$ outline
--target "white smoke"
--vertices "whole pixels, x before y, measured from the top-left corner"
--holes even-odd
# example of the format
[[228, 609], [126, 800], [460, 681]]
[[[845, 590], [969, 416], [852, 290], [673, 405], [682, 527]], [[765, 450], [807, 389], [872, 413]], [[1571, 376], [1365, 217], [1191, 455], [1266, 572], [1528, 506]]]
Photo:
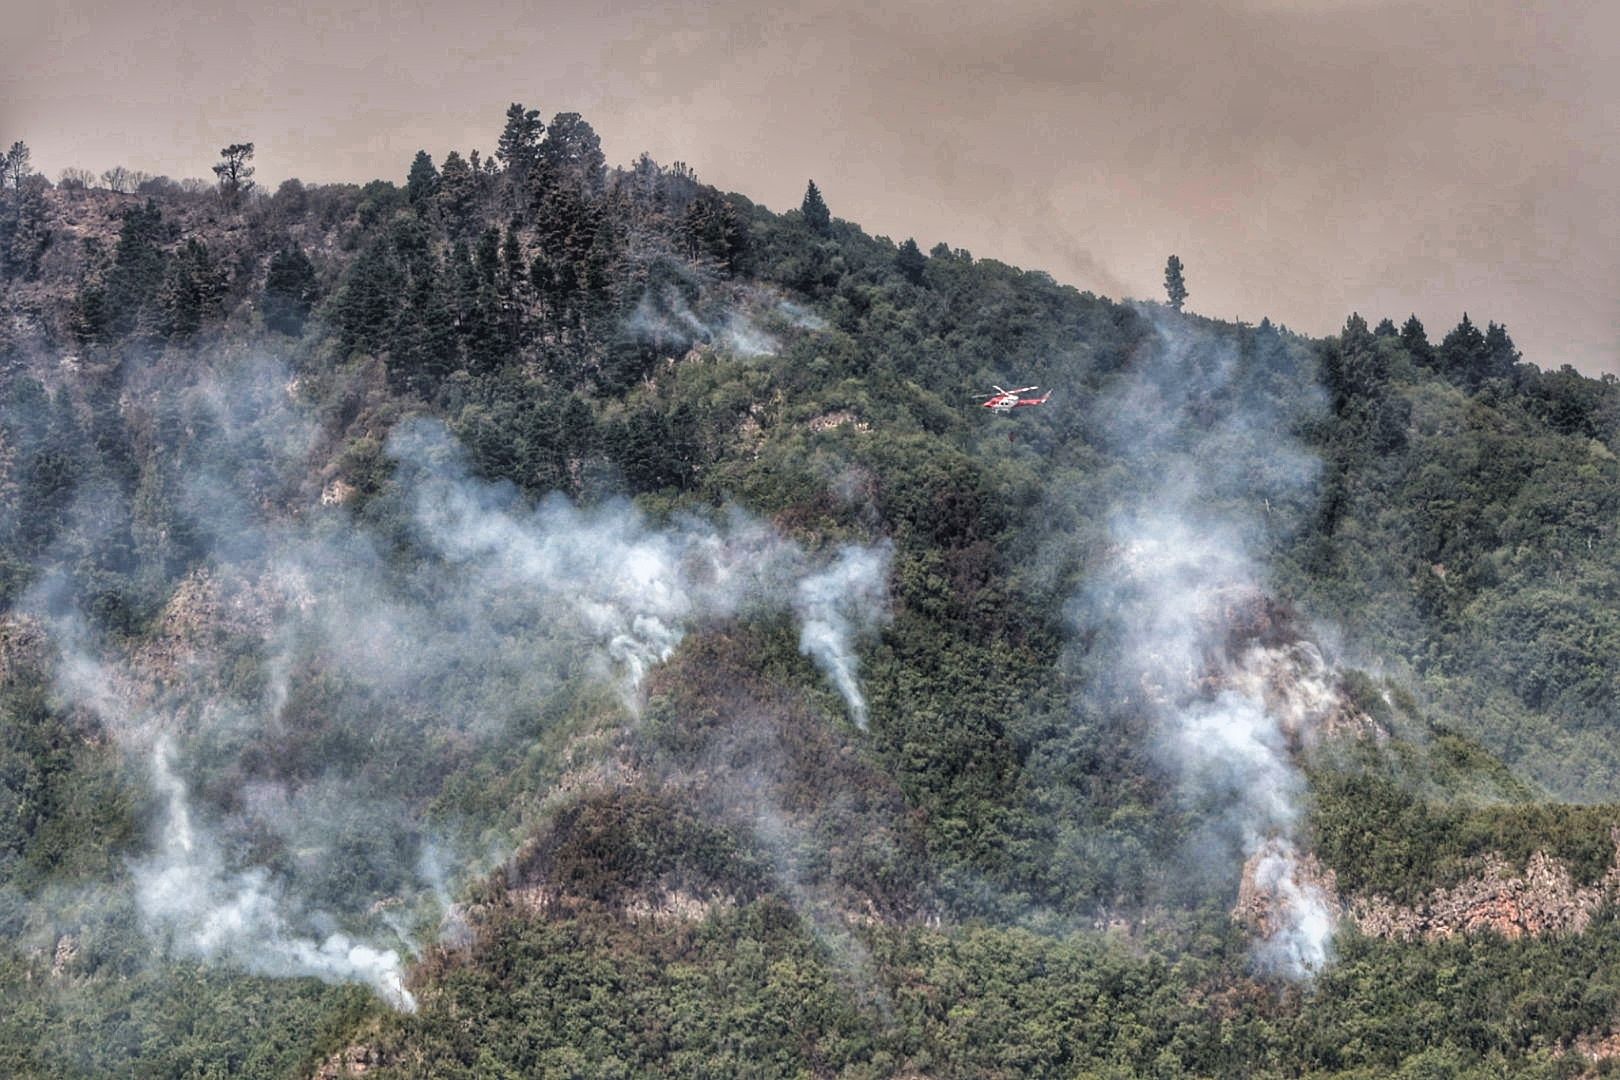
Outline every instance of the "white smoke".
[[[89, 636], [81, 620], [72, 614], [55, 616], [48, 625], [62, 655], [56, 670], [56, 688], [71, 701], [94, 712], [105, 731], [114, 736], [129, 755], [145, 755], [153, 788], [162, 800], [162, 818], [154, 851], [130, 866], [137, 909], [147, 928], [182, 955], [233, 963], [253, 973], [278, 977], [314, 977], [331, 983], [354, 982], [370, 986], [394, 1008], [414, 1012], [417, 1003], [404, 985], [403, 969], [397, 951], [363, 944], [336, 930], [319, 935], [295, 931], [285, 888], [263, 866], [231, 870], [215, 836], [195, 821], [185, 785], [172, 766], [173, 742], [162, 719], [132, 703], [136, 685], [132, 672], [104, 664], [89, 648]], [[266, 793], [261, 786], [245, 791], [246, 802], [264, 801]], [[53, 580], [42, 591], [55, 592], [61, 585]]]
[[471, 569], [480, 592], [523, 595], [526, 603], [544, 610], [556, 633], [573, 632], [597, 648], [633, 710], [649, 668], [669, 657], [691, 627], [751, 611], [777, 611], [789, 599], [801, 622], [801, 645], [844, 696], [858, 725], [865, 727], [865, 705], [856, 678], [855, 637], [880, 623], [885, 611], [889, 546], [842, 545], [829, 565], [817, 570], [801, 547], [740, 510], [731, 510], [722, 525], [689, 516], [655, 527], [627, 501], [582, 509], [555, 493], [531, 510], [510, 500], [510, 492], [469, 480], [454, 454], [446, 462], [443, 432], [427, 424], [400, 432], [389, 444], [396, 454], [430, 470], [417, 485], [416, 512], [426, 538], [450, 564]]
[[1332, 905], [1304, 872], [1295, 839], [1306, 782], [1293, 756], [1299, 739], [1325, 714], [1333, 698], [1320, 652], [1306, 642], [1280, 647], [1233, 638], [1234, 610], [1264, 602], [1265, 572], [1253, 554], [1267, 528], [1266, 507], [1305, 497], [1317, 472], [1316, 462], [1291, 442], [1276, 396], [1254, 381], [1234, 343], [1213, 341], [1187, 323], [1160, 324], [1157, 341], [1107, 404], [1097, 408], [1118, 451], [1147, 481], [1117, 502], [1110, 526], [1112, 556], [1078, 611], [1112, 629], [1117, 650], [1115, 697], [1157, 718], [1162, 756], [1179, 779], [1182, 796], [1205, 823], [1205, 831], [1245, 862], [1257, 904], [1266, 911], [1255, 959], [1266, 969], [1295, 978], [1309, 977], [1327, 962], [1334, 919]]
[[[177, 953], [277, 976], [306, 976], [366, 984], [396, 1008], [411, 1008], [397, 945], [415, 951], [411, 928], [463, 937], [452, 896], [461, 883], [504, 858], [503, 821], [429, 818], [443, 777], [499, 754], [533, 754], [554, 697], [605, 679], [635, 711], [647, 672], [704, 624], [752, 615], [799, 614], [818, 664], [863, 721], [854, 639], [882, 618], [887, 548], [852, 545], [816, 556], [743, 511], [655, 522], [626, 501], [582, 508], [557, 495], [530, 506], [510, 488], [470, 477], [461, 450], [440, 425], [402, 427], [390, 444], [407, 505], [408, 552], [386, 552], [340, 508], [290, 520], [221, 516], [214, 559], [182, 581], [150, 634], [134, 645], [96, 637], [77, 613], [82, 602], [58, 576], [36, 590], [24, 607], [39, 612], [55, 646], [54, 687], [62, 705], [91, 711], [129, 759], [147, 762], [159, 812], [150, 852], [131, 865], [132, 889], [145, 927]], [[237, 463], [231, 446], [215, 444], [219, 474], [197, 477], [197, 490], [228, 499]], [[228, 390], [199, 400], [235, 400]]]
[[1262, 968], [1296, 979], [1307, 979], [1323, 970], [1331, 957], [1331, 942], [1335, 919], [1332, 903], [1324, 891], [1302, 873], [1302, 860], [1291, 842], [1279, 836], [1266, 841], [1251, 859], [1251, 872], [1254, 888], [1268, 905], [1267, 920], [1268, 932], [1256, 951], [1256, 958]]
[[411, 1013], [417, 1002], [405, 987], [400, 957], [394, 949], [378, 949], [333, 931], [320, 940], [294, 931], [285, 912], [287, 901], [264, 868], [229, 871], [214, 839], [194, 826], [184, 784], [172, 769], [170, 741], [161, 737], [152, 748], [150, 762], [153, 784], [165, 802], [165, 816], [156, 852], [132, 867], [139, 909], [150, 926], [166, 935], [179, 952], [207, 960], [230, 960], [255, 973], [273, 976], [313, 976], [328, 982], [356, 982], [370, 986], [391, 1006]]
[[867, 729], [867, 707], [858, 679], [858, 658], [852, 647], [858, 635], [873, 630], [886, 616], [887, 575], [893, 548], [886, 544], [871, 548], [844, 547], [833, 564], [800, 580], [793, 605], [801, 621], [800, 651], [810, 656], [841, 693], [858, 728]]
[[[740, 305], [728, 304], [720, 312], [701, 315], [694, 311], [681, 285], [671, 283], [658, 287], [649, 287], [642, 295], [626, 324], [626, 329], [638, 340], [662, 349], [683, 351], [699, 344], [722, 346], [735, 355], [744, 358], [776, 355], [781, 347], [780, 341], [756, 322]], [[689, 281], [686, 288], [696, 288], [696, 281]]]

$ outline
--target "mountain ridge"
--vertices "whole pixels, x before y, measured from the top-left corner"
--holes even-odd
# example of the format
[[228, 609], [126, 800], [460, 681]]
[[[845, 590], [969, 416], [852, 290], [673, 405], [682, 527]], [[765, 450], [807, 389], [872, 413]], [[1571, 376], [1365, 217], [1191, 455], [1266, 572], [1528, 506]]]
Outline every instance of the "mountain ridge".
[[[0, 882], [8, 948], [0, 979], [25, 1005], [0, 1028], [0, 1058], [15, 1075], [199, 1074], [221, 1062], [254, 1075], [633, 1075], [660, 1071], [860, 1076], [1571, 1074], [1570, 1047], [1607, 1036], [1620, 998], [1612, 903], [1589, 893], [1612, 855], [1616, 670], [1620, 384], [1522, 363], [1502, 327], [1464, 322], [1435, 346], [1420, 325], [1350, 319], [1327, 340], [1103, 299], [944, 245], [917, 257], [830, 214], [772, 213], [646, 160], [611, 171], [570, 113], [514, 141], [498, 166], [417, 160], [407, 184], [311, 186], [240, 199], [159, 184], [135, 198], [26, 182], [2, 193], [4, 410], [0, 410], [6, 736]], [[1519, 896], [1518, 864], [1571, 884], [1582, 932], [1387, 941], [1341, 917], [1329, 941], [1268, 961], [1252, 870], [1282, 852], [1296, 868], [1267, 879], [1292, 904], [1330, 870], [1332, 903], [1399, 912]], [[984, 417], [969, 393], [1014, 376], [1060, 392], [1030, 416]], [[1306, 709], [1322, 740], [1284, 721], [1282, 672], [1324, 685]], [[188, 868], [197, 896], [154, 893], [170, 867]], [[224, 911], [243, 929], [233, 944], [209, 936]], [[1251, 640], [1284, 658], [1252, 667]]]

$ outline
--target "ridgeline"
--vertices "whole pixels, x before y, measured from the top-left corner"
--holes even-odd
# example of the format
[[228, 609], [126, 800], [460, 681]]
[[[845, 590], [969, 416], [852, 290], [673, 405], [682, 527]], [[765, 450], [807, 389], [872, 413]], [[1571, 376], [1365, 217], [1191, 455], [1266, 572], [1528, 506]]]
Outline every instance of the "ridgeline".
[[[0, 1074], [21, 1077], [991, 1076], [1601, 1076], [1620, 1034], [1620, 868], [1620, 381], [1537, 368], [1493, 321], [1443, 331], [1354, 314], [1328, 339], [1182, 311], [1201, 268], [1177, 263], [1174, 305], [1110, 300], [962, 250], [866, 235], [811, 183], [801, 208], [778, 214], [648, 158], [609, 169], [588, 122], [512, 106], [494, 153], [417, 154], [404, 183], [254, 188], [251, 143], [233, 144], [208, 184], [70, 170], [57, 184], [0, 161]], [[976, 406], [995, 384], [1056, 390], [1048, 404], [999, 417]]]

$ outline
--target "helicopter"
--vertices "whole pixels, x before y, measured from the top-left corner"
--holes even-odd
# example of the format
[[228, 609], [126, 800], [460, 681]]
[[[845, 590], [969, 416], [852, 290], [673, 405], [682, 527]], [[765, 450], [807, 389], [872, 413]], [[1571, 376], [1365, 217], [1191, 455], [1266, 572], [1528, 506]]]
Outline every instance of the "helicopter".
[[1036, 385], [1010, 390], [994, 386], [995, 393], [981, 403], [981, 407], [996, 413], [1005, 413], [1017, 408], [1043, 405], [1050, 399], [1051, 391], [1038, 398], [1021, 398], [1019, 394], [1037, 389]]

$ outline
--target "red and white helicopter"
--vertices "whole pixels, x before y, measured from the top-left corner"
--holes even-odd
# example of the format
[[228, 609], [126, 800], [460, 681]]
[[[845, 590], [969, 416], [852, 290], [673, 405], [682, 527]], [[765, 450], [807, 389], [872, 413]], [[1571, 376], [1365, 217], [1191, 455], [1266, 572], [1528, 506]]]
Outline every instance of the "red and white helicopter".
[[995, 386], [995, 393], [981, 403], [981, 407], [996, 413], [1005, 413], [1017, 408], [1043, 405], [1050, 399], [1051, 391], [1038, 398], [1021, 398], [1019, 394], [1037, 389], [1036, 385], [1010, 390]]

